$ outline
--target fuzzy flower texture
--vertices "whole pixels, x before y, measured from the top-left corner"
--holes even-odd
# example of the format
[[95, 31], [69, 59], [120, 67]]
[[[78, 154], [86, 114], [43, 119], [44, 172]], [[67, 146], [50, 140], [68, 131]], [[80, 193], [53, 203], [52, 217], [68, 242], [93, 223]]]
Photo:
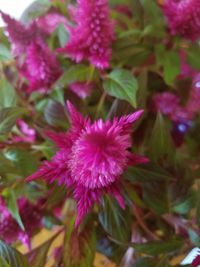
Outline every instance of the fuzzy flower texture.
[[70, 102], [66, 102], [71, 120], [71, 129], [65, 133], [47, 133], [48, 136], [55, 142], [59, 149], [51, 161], [45, 161], [39, 170], [28, 178], [29, 181], [40, 178], [44, 178], [48, 182], [53, 182], [57, 180], [59, 184], [63, 184], [72, 189], [73, 196], [77, 203], [77, 211], [76, 227], [92, 207], [95, 202], [99, 203], [105, 193], [114, 197], [123, 209], [125, 205], [121, 190], [121, 176], [128, 166], [148, 162], [146, 158], [132, 153], [128, 150], [131, 146], [131, 125], [142, 115], [143, 111], [141, 110], [129, 115], [124, 116], [119, 119], [115, 117], [112, 123], [110, 120], [104, 121], [100, 119], [92, 123], [89, 118], [84, 118], [74, 107]]
[[108, 0], [78, 0], [78, 6], [76, 10], [72, 9], [72, 15], [74, 18], [75, 23], [75, 27], [70, 27], [70, 39], [66, 46], [58, 51], [68, 54], [71, 58], [77, 62], [84, 60], [88, 60], [93, 65], [100, 69], [104, 69], [109, 67], [109, 62], [111, 58], [112, 52], [111, 46], [114, 38], [114, 25], [109, 16], [109, 11]]
[[198, 0], [165, 0], [164, 4], [162, 8], [167, 20], [170, 30], [173, 35], [177, 34], [187, 39], [194, 41], [200, 38], [200, 1]]

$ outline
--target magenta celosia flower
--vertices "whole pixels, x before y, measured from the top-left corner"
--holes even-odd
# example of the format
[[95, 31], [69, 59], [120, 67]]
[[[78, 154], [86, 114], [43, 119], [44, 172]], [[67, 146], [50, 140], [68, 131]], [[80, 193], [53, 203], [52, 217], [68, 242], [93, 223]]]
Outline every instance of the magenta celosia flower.
[[63, 24], [68, 30], [68, 22], [66, 18], [62, 15], [58, 13], [48, 13], [50, 14], [46, 14], [46, 15], [39, 18], [38, 18], [37, 22], [37, 26], [44, 32], [47, 34], [49, 34], [53, 33], [60, 24]]
[[198, 39], [200, 36], [200, 1], [198, 0], [165, 0], [164, 4], [162, 8], [167, 19], [168, 25], [171, 32], [171, 34], [175, 35], [177, 34], [183, 37], [194, 41]]
[[55, 81], [59, 78], [62, 73], [58, 60], [56, 58], [55, 54], [51, 51], [50, 50], [47, 45], [43, 43], [33, 42], [32, 43], [27, 49], [27, 52], [25, 62], [20, 71], [22, 76], [23, 76], [29, 81], [29, 85], [27, 89], [28, 92], [38, 91], [42, 93], [46, 92], [51, 89], [51, 87]]
[[152, 102], [153, 108], [156, 111], [160, 110], [159, 111], [163, 114], [168, 115], [174, 113], [174, 112], [177, 108], [179, 105], [180, 101], [179, 97], [172, 93], [168, 92], [164, 92], [162, 93], [157, 93], [153, 98], [153, 104]]
[[16, 221], [12, 216], [6, 206], [3, 200], [1, 198], [0, 209], [1, 214], [0, 217], [0, 239], [4, 240], [6, 243], [10, 244], [15, 242], [19, 240], [23, 243], [30, 247], [30, 239], [31, 237], [40, 226], [41, 225], [42, 213], [42, 208], [38, 205], [30, 203], [27, 199], [21, 197], [18, 201], [19, 214], [20, 214], [25, 230], [25, 231], [22, 230]]
[[200, 266], [200, 254], [198, 254], [192, 262], [192, 266], [195, 267], [196, 267]]
[[137, 164], [147, 162], [147, 159], [132, 153], [128, 150], [131, 146], [131, 125], [142, 115], [143, 111], [138, 111], [132, 114], [124, 116], [119, 119], [115, 118], [111, 123], [110, 119], [104, 122], [101, 118], [93, 123], [87, 118], [83, 118], [70, 102], [67, 104], [72, 124], [71, 129], [66, 133], [48, 133], [48, 136], [55, 142], [59, 149], [56, 155], [49, 161], [44, 162], [39, 170], [28, 178], [29, 181], [43, 177], [47, 182], [52, 182], [57, 180], [59, 184], [64, 183], [67, 187], [72, 189], [74, 197], [77, 203], [78, 214], [76, 221], [77, 226], [95, 202], [100, 202], [105, 193], [109, 194], [115, 197], [122, 208], [124, 207], [124, 200], [122, 196], [121, 186], [121, 176], [128, 166]]
[[88, 96], [89, 96], [93, 88], [93, 84], [92, 83], [80, 82], [75, 82], [69, 85], [69, 89], [73, 92], [79, 97], [83, 99], [84, 99]]
[[111, 46], [114, 39], [114, 25], [109, 16], [109, 11], [108, 0], [78, 0], [78, 6], [74, 13], [74, 19], [76, 24], [74, 27], [70, 27], [70, 39], [65, 48], [58, 50], [61, 52], [67, 53], [71, 58], [77, 62], [84, 60], [89, 60], [90, 63], [94, 65], [98, 68], [103, 69], [109, 67], [109, 62], [111, 58], [112, 52]]
[[19, 55], [22, 53], [26, 52], [27, 47], [35, 40], [39, 40], [37, 41], [43, 40], [43, 33], [37, 26], [36, 22], [34, 21], [28, 25], [25, 25], [6, 14], [2, 12], [0, 12], [2, 18], [6, 25], [6, 30], [8, 34], [10, 42], [11, 42], [13, 52], [15, 55]]

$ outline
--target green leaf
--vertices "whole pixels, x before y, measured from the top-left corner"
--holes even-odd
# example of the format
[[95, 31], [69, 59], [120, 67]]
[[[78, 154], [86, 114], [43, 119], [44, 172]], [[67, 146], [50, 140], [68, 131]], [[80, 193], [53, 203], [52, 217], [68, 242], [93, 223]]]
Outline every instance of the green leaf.
[[150, 163], [146, 164], [143, 164], [136, 167], [129, 167], [125, 174], [125, 178], [126, 178], [131, 181], [135, 182], [139, 182], [144, 183], [142, 182], [163, 181], [170, 180], [171, 176], [171, 175], [158, 165], [154, 163]]
[[57, 28], [57, 33], [59, 41], [61, 47], [64, 47], [66, 44], [69, 38], [69, 33], [66, 28], [63, 24], [60, 24]]
[[3, 191], [3, 195], [6, 199], [7, 207], [13, 217], [17, 222], [23, 231], [24, 230], [25, 230], [24, 226], [19, 213], [17, 202], [16, 196], [14, 191], [12, 190], [14, 189], [6, 189]]
[[155, 267], [157, 262], [156, 260], [149, 257], [150, 258], [145, 257], [147, 258], [141, 258], [134, 263], [132, 267]]
[[73, 217], [68, 225], [65, 237], [64, 246], [64, 256], [63, 254], [64, 267], [92, 267], [93, 265], [94, 257], [96, 249], [96, 236], [94, 227], [90, 224], [85, 227], [81, 232], [76, 232], [78, 231], [73, 229]]
[[130, 236], [130, 217], [128, 212], [120, 208], [118, 203], [114, 200], [108, 197], [105, 197], [104, 200], [102, 207], [99, 213], [99, 220], [104, 230], [114, 238], [121, 241], [125, 241], [129, 240]]
[[166, 158], [171, 161], [175, 160], [174, 159], [175, 154], [174, 152], [175, 150], [173, 142], [170, 134], [169, 129], [163, 117], [159, 112], [157, 115], [157, 116], [152, 132], [152, 134], [150, 138], [150, 145], [151, 151], [150, 149], [150, 154], [152, 158], [155, 162], [159, 160], [161, 158], [166, 159]]
[[82, 64], [77, 64], [68, 68], [67, 72], [66, 70], [65, 72], [56, 83], [56, 88], [62, 88], [74, 82], [81, 81], [86, 81], [89, 79], [90, 67]]
[[164, 254], [177, 251], [179, 249], [183, 246], [184, 243], [182, 239], [169, 239], [171, 240], [163, 241], [156, 241], [140, 244], [134, 244], [132, 245], [134, 249], [138, 252], [148, 254], [146, 255], [151, 255], [156, 256], [160, 254]]
[[13, 248], [9, 246], [2, 241], [0, 241], [0, 266], [3, 267], [29, 267], [29, 265], [26, 257]]
[[169, 85], [172, 85], [175, 79], [180, 72], [180, 58], [178, 53], [174, 51], [168, 50], [167, 51], [164, 45], [157, 45], [156, 48], [156, 56], [158, 64], [162, 66], [164, 74], [163, 72], [165, 82]]
[[46, 120], [49, 125], [53, 126], [62, 127], [66, 128], [68, 124], [68, 120], [66, 115], [64, 106], [60, 103], [58, 101], [50, 100], [48, 103], [47, 107], [45, 108], [44, 115]]
[[108, 75], [107, 75], [104, 81], [104, 88], [106, 92], [110, 95], [123, 100], [127, 100], [132, 106], [136, 107], [136, 93], [138, 88], [138, 84], [136, 79], [131, 72], [121, 69], [117, 69], [113, 71]]
[[14, 165], [17, 170], [19, 170], [19, 173], [23, 176], [25, 177], [31, 174], [35, 171], [36, 171], [38, 166], [38, 162], [36, 157], [32, 155], [30, 151], [21, 148], [19, 149], [12, 148], [14, 149], [8, 149], [8, 150], [4, 152], [5, 157], [11, 161]]
[[26, 112], [26, 109], [18, 107], [10, 107], [6, 108], [0, 108], [0, 135], [9, 133], [14, 125], [17, 119], [18, 118]]
[[191, 45], [189, 49], [186, 51], [187, 55], [187, 62], [194, 68], [198, 70], [200, 70], [200, 60], [199, 62], [200, 54], [200, 48], [198, 44], [195, 44]]
[[[16, 100], [17, 98], [16, 93], [14, 89], [11, 85], [7, 80], [2, 78], [0, 81], [0, 108], [2, 108], [11, 107], [16, 105]], [[1, 51], [1, 47], [0, 49]]]
[[0, 45], [0, 61], [4, 62], [5, 61], [10, 60], [12, 59], [12, 55], [10, 51], [5, 45], [1, 44]]
[[49, 250], [52, 243], [56, 236], [54, 236], [45, 242], [40, 246], [33, 250], [27, 255], [29, 259], [30, 265], [32, 267], [44, 267], [47, 260], [47, 254]]

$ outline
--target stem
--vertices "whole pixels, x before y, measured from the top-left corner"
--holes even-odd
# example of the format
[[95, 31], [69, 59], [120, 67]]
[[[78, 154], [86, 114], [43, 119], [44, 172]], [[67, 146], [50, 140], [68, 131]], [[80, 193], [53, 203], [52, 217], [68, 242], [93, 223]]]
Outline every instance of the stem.
[[96, 111], [95, 115], [95, 119], [98, 118], [99, 115], [104, 104], [107, 93], [105, 92], [104, 91], [99, 101]]

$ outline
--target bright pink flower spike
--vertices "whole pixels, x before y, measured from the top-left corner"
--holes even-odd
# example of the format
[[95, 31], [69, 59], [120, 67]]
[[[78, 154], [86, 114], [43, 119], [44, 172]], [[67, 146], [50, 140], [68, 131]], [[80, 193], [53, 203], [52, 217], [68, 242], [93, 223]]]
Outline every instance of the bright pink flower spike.
[[44, 40], [43, 39], [43, 33], [37, 26], [35, 21], [29, 24], [30, 25], [25, 25], [6, 14], [0, 11], [0, 16], [1, 14], [2, 18], [6, 25], [6, 30], [8, 34], [10, 42], [11, 42], [12, 46], [13, 52], [15, 55], [19, 55], [22, 53], [26, 52], [27, 47], [34, 41]]
[[152, 104], [155, 111], [159, 110], [161, 113], [166, 115], [173, 114], [179, 105], [180, 101], [179, 97], [172, 93], [168, 92], [162, 92], [164, 93], [159, 93], [155, 94], [153, 98], [153, 102]]
[[29, 247], [30, 247], [30, 238], [40, 226], [41, 224], [42, 214], [42, 210], [40, 206], [35, 204], [30, 203], [27, 199], [21, 197], [18, 201], [19, 214], [20, 214], [23, 224], [25, 228], [25, 231], [22, 230], [16, 221], [12, 216], [8, 210], [3, 200], [1, 198], [0, 209], [1, 214], [0, 221], [0, 239], [4, 240], [6, 243], [11, 244], [18, 241], [19, 240], [23, 243]]
[[104, 69], [109, 67], [109, 62], [112, 55], [112, 51], [111, 47], [114, 39], [114, 25], [110, 18], [109, 13], [109, 9], [108, 0], [78, 0], [78, 6], [76, 10], [73, 10], [73, 15], [76, 25], [76, 26], [70, 28], [70, 39], [65, 48], [58, 50], [61, 52], [68, 54], [71, 58], [77, 62], [84, 60], [88, 60], [93, 65], [100, 69]]
[[197, 40], [200, 36], [200, 1], [198, 0], [165, 0], [165, 2], [163, 6], [163, 11], [167, 19], [168, 25], [172, 34], [175, 35], [177, 34], [185, 38], [193, 41]]
[[54, 82], [59, 78], [62, 73], [58, 60], [56, 58], [55, 54], [51, 51], [50, 50], [47, 45], [43, 43], [33, 42], [27, 49], [27, 53], [25, 62], [21, 69], [21, 74], [29, 81], [28, 92], [30, 93], [34, 91], [38, 91], [42, 93], [44, 93], [50, 90]]
[[101, 118], [93, 123], [88, 119], [83, 117], [74, 107], [69, 101], [67, 105], [71, 121], [71, 129], [66, 133], [48, 133], [48, 136], [55, 142], [59, 149], [57, 153], [51, 161], [46, 161], [39, 170], [28, 178], [29, 181], [43, 177], [49, 182], [57, 180], [59, 184], [64, 183], [73, 190], [73, 195], [77, 203], [78, 213], [76, 223], [77, 226], [95, 202], [100, 202], [105, 193], [109, 194], [115, 197], [122, 208], [125, 206], [121, 191], [121, 177], [125, 170], [131, 165], [148, 162], [147, 158], [131, 153], [128, 149], [132, 146], [131, 135], [132, 124], [141, 117], [143, 111], [138, 111], [132, 114], [121, 117], [120, 119], [116, 118], [112, 121], [108, 120], [104, 122]]

